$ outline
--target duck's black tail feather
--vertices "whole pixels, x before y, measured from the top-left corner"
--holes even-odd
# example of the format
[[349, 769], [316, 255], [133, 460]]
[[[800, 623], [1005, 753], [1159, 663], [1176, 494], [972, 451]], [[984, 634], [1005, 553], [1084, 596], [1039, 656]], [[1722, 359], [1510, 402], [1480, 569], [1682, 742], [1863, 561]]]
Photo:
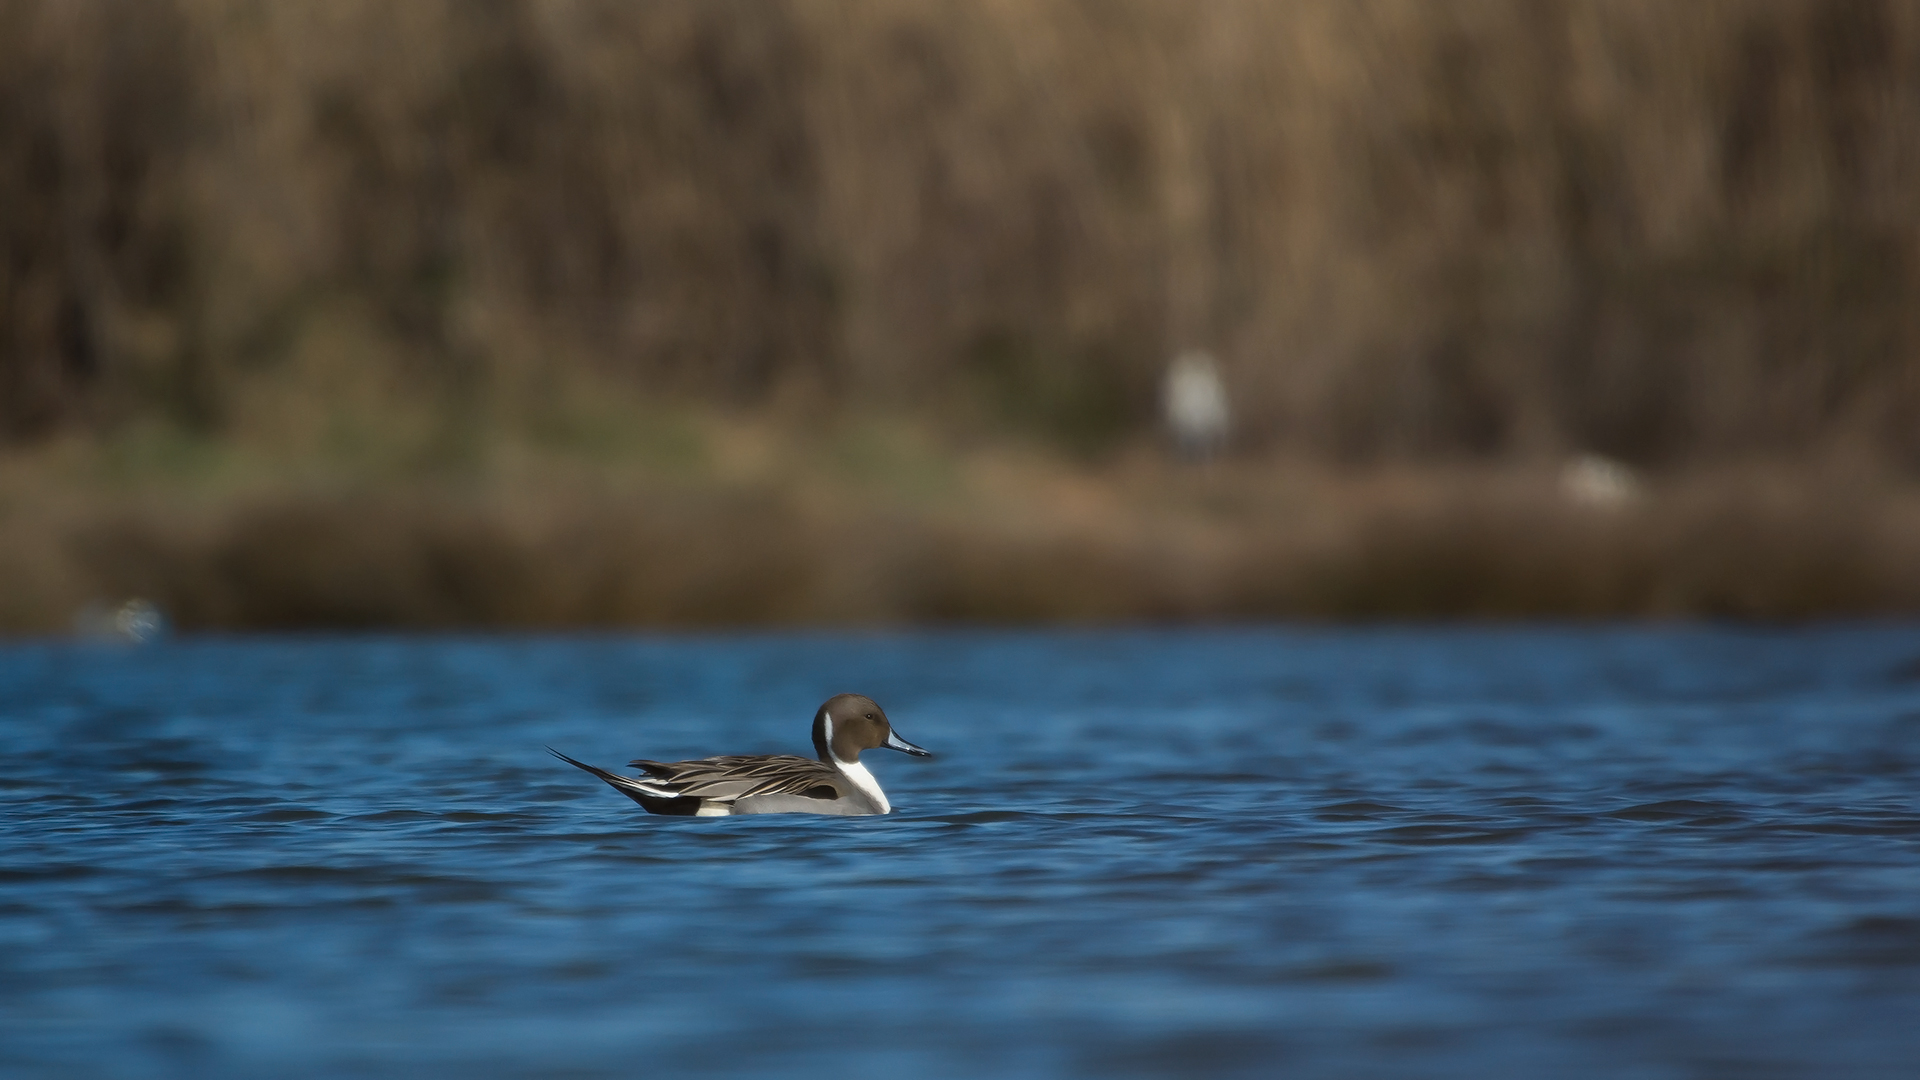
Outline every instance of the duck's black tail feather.
[[553, 756], [601, 779], [616, 790], [632, 799], [650, 813], [673, 816], [692, 816], [698, 813], [702, 799], [676, 796], [661, 789], [657, 781], [619, 775], [574, 759], [549, 746], [545, 747]]

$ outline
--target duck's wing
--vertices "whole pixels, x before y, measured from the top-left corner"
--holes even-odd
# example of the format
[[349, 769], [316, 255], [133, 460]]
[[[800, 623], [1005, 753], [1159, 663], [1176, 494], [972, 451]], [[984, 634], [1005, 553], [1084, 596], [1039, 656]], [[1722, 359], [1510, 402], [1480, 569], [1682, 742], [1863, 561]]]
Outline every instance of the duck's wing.
[[659, 762], [641, 759], [629, 763], [649, 774], [645, 782], [678, 796], [725, 802], [761, 795], [779, 794], [829, 800], [840, 799], [848, 793], [849, 784], [839, 771], [821, 761], [792, 755], [731, 755], [677, 762]]

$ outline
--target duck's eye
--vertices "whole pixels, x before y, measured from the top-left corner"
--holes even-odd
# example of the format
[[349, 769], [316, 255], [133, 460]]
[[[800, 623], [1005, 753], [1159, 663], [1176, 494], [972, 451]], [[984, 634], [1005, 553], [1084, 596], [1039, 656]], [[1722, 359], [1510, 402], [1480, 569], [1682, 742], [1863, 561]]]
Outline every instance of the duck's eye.
[[865, 714], [865, 718], [870, 720], [875, 719], [875, 713], [869, 712]]

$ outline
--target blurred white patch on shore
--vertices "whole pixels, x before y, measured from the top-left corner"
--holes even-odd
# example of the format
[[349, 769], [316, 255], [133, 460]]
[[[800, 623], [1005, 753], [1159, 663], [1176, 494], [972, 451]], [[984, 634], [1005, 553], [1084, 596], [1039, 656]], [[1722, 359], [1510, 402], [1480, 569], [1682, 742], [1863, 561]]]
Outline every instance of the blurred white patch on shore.
[[1176, 446], [1183, 455], [1200, 460], [1211, 458], [1224, 449], [1229, 427], [1229, 413], [1226, 390], [1213, 357], [1204, 351], [1190, 350], [1178, 355], [1168, 367], [1164, 389], [1165, 419]]
[[1572, 459], [1561, 469], [1559, 483], [1563, 496], [1580, 505], [1602, 508], [1617, 508], [1633, 503], [1644, 495], [1644, 485], [1633, 469], [1621, 462], [1597, 454], [1586, 454]]
[[76, 633], [89, 639], [144, 644], [164, 636], [168, 628], [168, 621], [163, 611], [152, 602], [142, 598], [132, 598], [116, 606], [89, 604], [76, 613], [74, 623]]

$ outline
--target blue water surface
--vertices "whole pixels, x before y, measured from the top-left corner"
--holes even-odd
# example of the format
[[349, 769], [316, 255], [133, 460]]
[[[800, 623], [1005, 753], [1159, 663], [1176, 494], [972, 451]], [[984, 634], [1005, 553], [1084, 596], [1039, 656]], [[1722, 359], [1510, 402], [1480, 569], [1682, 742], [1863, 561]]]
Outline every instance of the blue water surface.
[[[76, 643], [0, 644], [0, 1072], [9, 1077], [707, 1077], [1909, 1077], [1920, 1069], [1920, 627], [1698, 628], [1320, 629], [631, 637], [181, 638], [142, 648]], [[546, 754], [546, 743], [602, 766], [730, 752], [805, 752], [815, 706], [842, 689], [870, 693], [934, 760], [868, 753], [898, 812], [882, 818], [663, 819]]]

